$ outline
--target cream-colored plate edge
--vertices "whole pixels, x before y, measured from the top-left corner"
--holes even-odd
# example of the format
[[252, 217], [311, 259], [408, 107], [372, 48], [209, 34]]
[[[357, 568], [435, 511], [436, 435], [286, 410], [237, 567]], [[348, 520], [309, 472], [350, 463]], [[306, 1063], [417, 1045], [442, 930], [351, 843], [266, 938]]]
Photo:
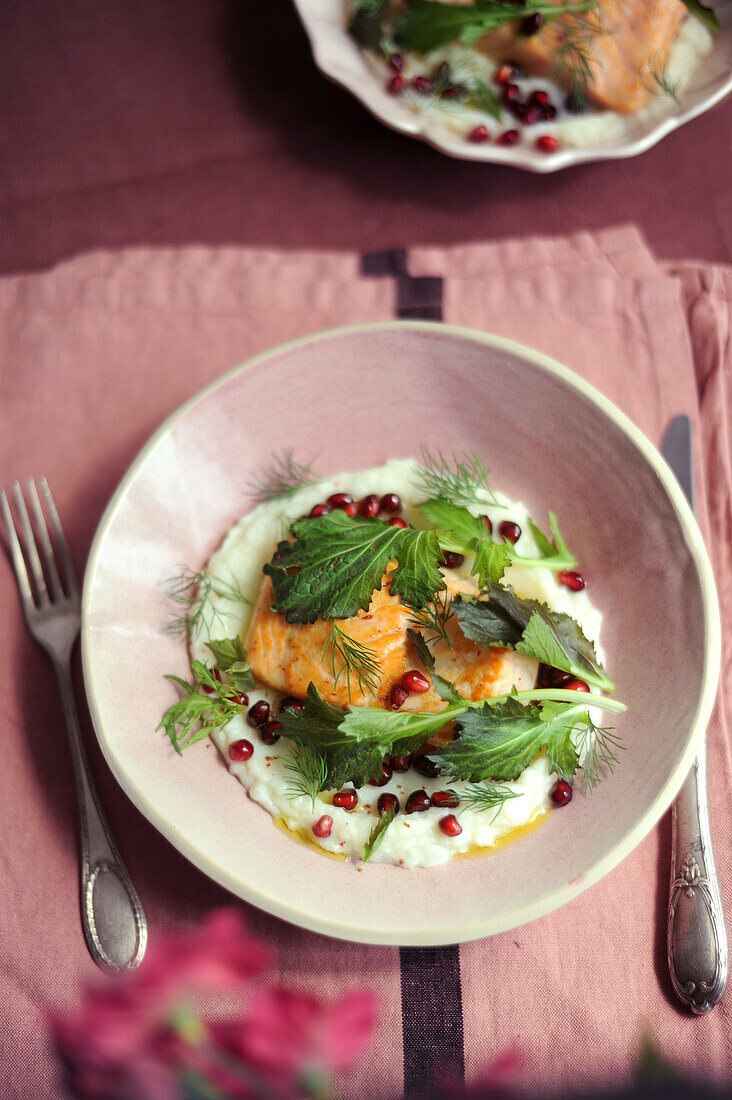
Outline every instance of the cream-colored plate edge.
[[[671, 803], [691, 767], [713, 710], [721, 662], [721, 626], [718, 599], [711, 565], [698, 524], [676, 478], [660, 453], [628, 417], [596, 388], [559, 362], [515, 341], [466, 328], [440, 323], [396, 321], [341, 327], [281, 344], [230, 370], [193, 396], [162, 423], [133, 461], [113, 495], [101, 519], [92, 544], [85, 573], [82, 602], [82, 664], [89, 708], [99, 743], [108, 766], [134, 805], [183, 855], [215, 882], [244, 900], [284, 920], [318, 933], [357, 942], [406, 946], [428, 946], [466, 942], [502, 932], [538, 918], [569, 902], [614, 869], [647, 835]], [[520, 356], [555, 375], [596, 404], [626, 435], [651, 465], [675, 508], [699, 574], [705, 613], [705, 653], [702, 691], [686, 750], [658, 796], [633, 829], [581, 876], [533, 905], [468, 926], [455, 925], [436, 930], [361, 927], [334, 923], [324, 916], [306, 914], [249, 886], [209, 859], [204, 852], [170, 825], [120, 764], [105, 736], [89, 662], [89, 608], [94, 575], [104, 539], [132, 479], [160, 437], [201, 400], [231, 378], [268, 359], [301, 346], [350, 333], [383, 331], [391, 329], [411, 330], [466, 339]]]

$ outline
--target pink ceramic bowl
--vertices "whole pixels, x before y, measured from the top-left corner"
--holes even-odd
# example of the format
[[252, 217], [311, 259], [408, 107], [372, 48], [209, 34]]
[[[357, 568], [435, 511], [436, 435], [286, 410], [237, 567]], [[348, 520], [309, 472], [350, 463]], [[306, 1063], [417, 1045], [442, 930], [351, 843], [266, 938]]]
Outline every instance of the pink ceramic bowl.
[[[175, 413], [152, 438], [128, 472], [105, 513], [91, 552], [84, 590], [83, 649], [85, 679], [96, 730], [107, 762], [135, 805], [192, 863], [238, 896], [286, 920], [329, 935], [366, 942], [421, 945], [462, 942], [511, 928], [561, 906], [602, 877], [636, 846], [668, 807], [690, 766], [713, 704], [720, 662], [720, 626], [713, 578], [699, 530], [674, 477], [653, 447], [623, 414], [588, 384], [552, 360], [506, 340], [441, 325], [394, 323], [334, 331], [278, 348], [235, 369]], [[186, 647], [164, 631], [171, 611], [161, 583], [183, 563], [199, 569], [240, 514], [250, 508], [246, 481], [272, 451], [288, 446], [303, 460], [316, 455], [322, 474], [376, 465], [391, 457], [414, 455], [423, 444], [446, 452], [474, 450], [488, 462], [495, 485], [540, 515], [553, 508], [592, 582], [592, 599], [604, 613], [603, 641], [610, 673], [628, 710], [614, 723], [626, 746], [615, 773], [522, 839], [492, 854], [431, 869], [407, 870], [371, 863], [361, 874], [351, 865], [330, 860], [286, 837], [230, 776], [213, 746], [203, 742], [178, 758], [155, 726], [175, 695], [164, 674], [187, 675]], [[251, 409], [277, 409], [277, 418], [251, 417]], [[400, 409], [396, 425], [387, 409]]]

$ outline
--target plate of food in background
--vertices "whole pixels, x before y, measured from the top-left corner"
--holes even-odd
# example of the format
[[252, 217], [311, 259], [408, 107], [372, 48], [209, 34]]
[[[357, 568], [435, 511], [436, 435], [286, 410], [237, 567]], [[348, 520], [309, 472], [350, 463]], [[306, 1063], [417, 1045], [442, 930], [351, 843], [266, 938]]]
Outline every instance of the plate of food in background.
[[647, 150], [674, 129], [712, 107], [732, 90], [732, 4], [727, 0], [706, 4], [693, 0], [529, 0], [520, 5], [501, 0], [293, 0], [308, 34], [316, 63], [324, 73], [357, 97], [376, 117], [395, 130], [422, 139], [448, 155], [468, 160], [503, 163], [543, 173], [587, 161], [635, 156]]

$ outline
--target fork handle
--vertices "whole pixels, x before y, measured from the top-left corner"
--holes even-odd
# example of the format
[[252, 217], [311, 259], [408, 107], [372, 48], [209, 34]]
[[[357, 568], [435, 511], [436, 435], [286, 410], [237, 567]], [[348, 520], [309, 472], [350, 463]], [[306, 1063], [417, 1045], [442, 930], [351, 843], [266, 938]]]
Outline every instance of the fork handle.
[[100, 805], [81, 738], [71, 676], [70, 658], [54, 660], [60, 688], [73, 762], [80, 812], [81, 852], [81, 908], [84, 933], [92, 957], [103, 969], [114, 972], [132, 969], [140, 964], [145, 951], [147, 938], [147, 922], [140, 900], [114, 841]]
[[677, 995], [697, 1015], [711, 1010], [722, 995], [727, 980], [728, 952], [724, 914], [711, 844], [706, 789], [706, 741], [703, 741], [697, 758], [672, 807], [672, 860], [667, 932], [668, 963], [672, 982]]

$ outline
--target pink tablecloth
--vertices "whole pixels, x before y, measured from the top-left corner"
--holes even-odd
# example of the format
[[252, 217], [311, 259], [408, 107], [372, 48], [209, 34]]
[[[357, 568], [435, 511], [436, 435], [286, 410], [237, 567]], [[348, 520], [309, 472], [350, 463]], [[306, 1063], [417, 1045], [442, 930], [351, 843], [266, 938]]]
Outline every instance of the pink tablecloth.
[[[330, 326], [420, 313], [512, 337], [555, 356], [599, 386], [658, 444], [670, 416], [687, 411], [695, 428], [699, 516], [713, 556], [726, 624], [732, 615], [732, 477], [730, 471], [730, 272], [722, 267], [661, 267], [633, 229], [598, 234], [449, 249], [427, 248], [385, 260], [342, 254], [193, 249], [89, 254], [45, 274], [0, 280], [0, 486], [32, 473], [49, 475], [78, 566], [82, 565], [105, 503], [132, 458], [155, 427], [184, 400], [226, 369], [274, 343]], [[629, 1079], [643, 1032], [655, 1034], [663, 1054], [691, 1074], [718, 1082], [732, 1079], [729, 997], [704, 1019], [692, 1019], [674, 1003], [665, 969], [664, 935], [669, 856], [669, 821], [665, 818], [620, 867], [568, 906], [526, 927], [462, 947], [451, 996], [458, 1011], [449, 1043], [469, 1082], [506, 1049], [519, 1045], [527, 1056], [520, 1091], [615, 1084]], [[78, 923], [75, 799], [59, 704], [48, 663], [25, 632], [9, 567], [0, 560], [0, 614], [6, 626], [0, 644], [4, 707], [1, 793], [3, 813], [0, 974], [0, 1055], [6, 1100], [57, 1100], [63, 1095], [43, 1015], [44, 1004], [72, 1005], [93, 970]], [[364, 983], [378, 991], [381, 1009], [375, 1043], [350, 1079], [345, 1096], [375, 1100], [402, 1089], [402, 981], [398, 949], [356, 946], [319, 937], [244, 908], [253, 929], [274, 945], [280, 976], [290, 985], [329, 993]], [[195, 921], [229, 898], [178, 855], [131, 806], [102, 763], [87, 720], [86, 731], [104, 803], [150, 918], [152, 935], [176, 921]], [[716, 850], [726, 898], [732, 888], [730, 805], [732, 780], [727, 699], [732, 683], [732, 650], [726, 637], [722, 688], [710, 732], [711, 798]], [[398, 266], [405, 259], [411, 279], [370, 273]]]

